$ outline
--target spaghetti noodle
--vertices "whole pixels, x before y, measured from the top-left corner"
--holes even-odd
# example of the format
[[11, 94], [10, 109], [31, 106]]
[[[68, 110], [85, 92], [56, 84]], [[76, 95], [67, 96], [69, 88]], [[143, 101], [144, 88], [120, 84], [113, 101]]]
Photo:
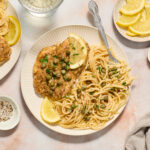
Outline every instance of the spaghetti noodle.
[[107, 50], [100, 48], [96, 46], [92, 46], [89, 53], [87, 65], [81, 74], [77, 82], [69, 94], [65, 97], [61, 99], [54, 102], [57, 110], [61, 116], [61, 120], [57, 123], [61, 126], [65, 128], [91, 129], [97, 130], [103, 128], [108, 121], [114, 117], [114, 116], [122, 106], [126, 104], [129, 94], [129, 86], [133, 82], [134, 77], [130, 77], [130, 70], [126, 62], [115, 63], [109, 59]]

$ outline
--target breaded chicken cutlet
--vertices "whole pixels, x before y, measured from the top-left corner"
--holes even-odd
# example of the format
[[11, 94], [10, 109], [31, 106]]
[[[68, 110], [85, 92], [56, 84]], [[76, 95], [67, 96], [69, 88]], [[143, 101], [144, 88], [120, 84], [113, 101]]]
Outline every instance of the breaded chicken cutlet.
[[[70, 54], [71, 48], [69, 40], [69, 38], [68, 38], [60, 44], [59, 45], [55, 45], [48, 47], [42, 49], [38, 55], [35, 63], [33, 68], [33, 72], [34, 86], [36, 93], [42, 96], [43, 97], [47, 96], [51, 97], [56, 100], [59, 99], [60, 99], [70, 93], [71, 89], [79, 75], [80, 75], [85, 66], [86, 62], [86, 60], [83, 65], [76, 69], [70, 69]], [[88, 51], [89, 49], [89, 47], [87, 43], [86, 44]]]

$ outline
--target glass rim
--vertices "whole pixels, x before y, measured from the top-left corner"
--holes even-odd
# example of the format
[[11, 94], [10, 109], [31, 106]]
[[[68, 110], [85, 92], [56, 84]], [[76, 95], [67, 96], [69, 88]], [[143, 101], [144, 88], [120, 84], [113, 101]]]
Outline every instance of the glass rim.
[[64, 0], [60, 0], [60, 1], [55, 7], [51, 8], [39, 8], [35, 6], [27, 5], [21, 0], [18, 0], [23, 7], [32, 12], [39, 13], [47, 13], [56, 9], [60, 6], [63, 1]]

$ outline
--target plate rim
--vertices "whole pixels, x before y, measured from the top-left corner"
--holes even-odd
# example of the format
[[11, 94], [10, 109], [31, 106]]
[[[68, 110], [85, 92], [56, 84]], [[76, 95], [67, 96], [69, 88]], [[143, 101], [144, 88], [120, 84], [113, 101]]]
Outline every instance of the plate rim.
[[[56, 27], [51, 29], [47, 31], [43, 34], [36, 40], [28, 51], [25, 57], [22, 65], [21, 74], [21, 78], [20, 82], [21, 86], [21, 90], [23, 98], [24, 101], [31, 114], [43, 125], [54, 132], [59, 133], [64, 135], [75, 136], [80, 136], [89, 135], [94, 133], [99, 132], [103, 130], [109, 126], [121, 115], [128, 103], [130, 95], [129, 96], [127, 101], [126, 104], [124, 104], [119, 110], [118, 109], [119, 113], [111, 119], [109, 123], [105, 125], [102, 129], [98, 130], [94, 130], [88, 129], [86, 129], [90, 131], [87, 133], [81, 134], [75, 133], [77, 134], [72, 133], [74, 134], [67, 134], [69, 133], [59, 131], [52, 128], [50, 127], [54, 127], [52, 125], [45, 123], [44, 123], [40, 120], [39, 120], [37, 116], [31, 109], [28, 105], [28, 102], [26, 101], [26, 97], [24, 93], [23, 78], [23, 71], [24, 73], [23, 69], [25, 65], [26, 60], [28, 56], [30, 53], [30, 52], [39, 40], [43, 38], [45, 35], [58, 29], [66, 28], [71, 27], [80, 27], [84, 28], [82, 27], [90, 28], [96, 30], [97, 30], [97, 28], [92, 26], [82, 25], [78, 25], [79, 24], [75, 25], [68, 25]], [[123, 54], [126, 58], [127, 63], [129, 64], [128, 58], [126, 54], [115, 40], [108, 34], [106, 34], [108, 37], [112, 39], [115, 43], [121, 50]], [[78, 130], [79, 132], [81, 131], [79, 130], [84, 131], [80, 129], [68, 129], [71, 130]]]
[[[20, 48], [18, 48], [19, 50], [18, 51], [17, 58], [15, 60], [6, 72], [2, 74], [4, 75], [0, 76], [0, 81], [7, 75], [8, 75], [17, 63], [19, 59], [21, 53], [22, 47], [22, 31], [19, 39], [17, 43], [15, 44], [20, 44]], [[19, 21], [20, 23], [20, 20], [18, 16], [17, 12], [13, 5], [12, 6], [11, 2], [8, 1], [8, 5], [10, 5], [10, 6], [13, 10], [14, 11], [16, 16], [17, 16], [17, 18]], [[7, 61], [10, 61], [12, 56], [10, 56], [10, 59]], [[4, 64], [2, 66], [6, 64], [4, 62]], [[13, 51], [11, 54], [12, 55]], [[1, 65], [0, 68], [1, 70]], [[21, 27], [21, 24], [20, 25]]]
[[124, 1], [126, 0], [116, 0], [118, 1], [116, 2], [114, 7], [113, 10], [113, 23], [116, 29], [120, 35], [126, 39], [134, 42], [138, 42], [142, 43], [145, 42], [149, 42], [150, 40], [150, 35], [146, 37], [143, 37], [141, 38], [137, 36], [136, 38], [136, 36], [134, 37], [127, 36], [124, 32], [123, 34], [123, 29], [119, 27], [116, 23], [117, 17], [117, 13], [120, 13], [116, 10], [120, 8], [117, 7], [119, 7], [119, 3], [122, 3], [120, 2], [124, 3], [123, 2]]

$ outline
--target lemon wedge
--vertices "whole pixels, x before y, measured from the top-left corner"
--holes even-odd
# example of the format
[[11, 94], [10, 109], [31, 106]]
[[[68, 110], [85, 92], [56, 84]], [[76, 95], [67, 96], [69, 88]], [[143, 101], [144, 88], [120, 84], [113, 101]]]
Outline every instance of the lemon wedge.
[[71, 51], [70, 49], [71, 54], [70, 57], [70, 63], [71, 61], [70, 67], [71, 69], [75, 69], [79, 67], [85, 63], [87, 56], [89, 47], [88, 47], [86, 42], [79, 36], [73, 33], [71, 33], [69, 34], [70, 46]]
[[122, 27], [126, 27], [134, 24], [138, 21], [141, 15], [140, 13], [135, 15], [129, 16], [125, 15], [121, 15], [119, 19], [116, 23], [120, 26]]
[[126, 5], [121, 8], [120, 11], [122, 14], [127, 15], [133, 15], [138, 13], [143, 9], [145, 4], [145, 0], [125, 0], [127, 1]]
[[8, 19], [9, 17], [8, 27], [9, 31], [4, 37], [7, 41], [10, 46], [15, 45], [19, 39], [21, 34], [21, 29], [19, 21], [13, 16], [9, 16]]
[[58, 113], [55, 108], [55, 106], [52, 100], [51, 100], [46, 97], [45, 97], [42, 102], [41, 105], [41, 113], [40, 111], [42, 119], [46, 122], [49, 123], [54, 123], [60, 120], [60, 117]]

